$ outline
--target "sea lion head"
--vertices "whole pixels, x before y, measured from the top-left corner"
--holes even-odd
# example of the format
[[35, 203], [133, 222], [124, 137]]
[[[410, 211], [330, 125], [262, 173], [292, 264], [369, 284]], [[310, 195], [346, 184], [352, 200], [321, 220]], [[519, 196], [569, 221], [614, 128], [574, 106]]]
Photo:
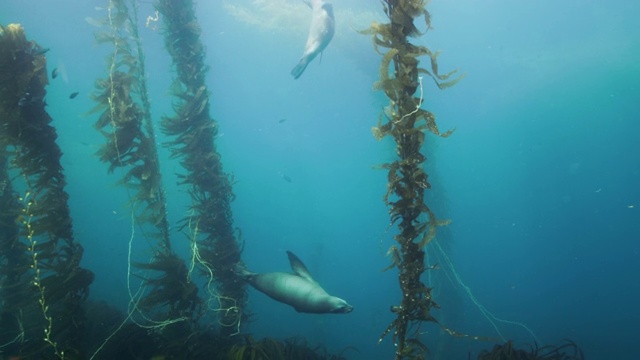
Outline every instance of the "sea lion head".
[[331, 308], [330, 313], [350, 313], [353, 309], [354, 308], [350, 305], [344, 300], [334, 296], [331, 296], [329, 300], [330, 310]]

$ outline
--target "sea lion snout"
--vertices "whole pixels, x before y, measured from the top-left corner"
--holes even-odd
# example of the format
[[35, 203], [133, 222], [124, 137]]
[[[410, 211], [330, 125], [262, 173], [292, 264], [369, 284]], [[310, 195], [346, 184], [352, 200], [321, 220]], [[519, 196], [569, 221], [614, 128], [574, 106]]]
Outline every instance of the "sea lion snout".
[[353, 307], [344, 300], [336, 297], [332, 297], [332, 308], [331, 313], [349, 313], [353, 311]]

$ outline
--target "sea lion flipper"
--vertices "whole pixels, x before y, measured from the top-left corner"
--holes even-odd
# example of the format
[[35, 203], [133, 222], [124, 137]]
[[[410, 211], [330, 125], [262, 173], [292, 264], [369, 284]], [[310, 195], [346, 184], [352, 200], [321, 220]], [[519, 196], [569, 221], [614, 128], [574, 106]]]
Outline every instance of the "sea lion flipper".
[[308, 270], [304, 264], [296, 255], [289, 251], [287, 253], [290, 263], [291, 267], [295, 274], [311, 282], [316, 283], [314, 279], [311, 276]]
[[308, 60], [306, 56], [299, 61], [299, 63], [291, 70], [291, 75], [293, 75], [294, 79], [298, 79], [302, 74], [305, 70], [308, 64]]
[[249, 281], [257, 274], [249, 271], [246, 267], [246, 265], [242, 263], [236, 263], [233, 269], [233, 272], [239, 277], [247, 281]]

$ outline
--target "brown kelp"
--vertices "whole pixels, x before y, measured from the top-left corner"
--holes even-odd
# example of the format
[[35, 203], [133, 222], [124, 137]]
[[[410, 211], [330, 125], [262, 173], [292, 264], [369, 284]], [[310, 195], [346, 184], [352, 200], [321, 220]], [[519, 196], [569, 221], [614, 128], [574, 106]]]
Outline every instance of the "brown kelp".
[[512, 341], [508, 341], [503, 344], [496, 344], [491, 351], [483, 350], [478, 356], [477, 360], [584, 360], [584, 353], [573, 341], [565, 340], [565, 342], [559, 345], [549, 345], [540, 347], [536, 344], [535, 346], [530, 346], [529, 350], [515, 348]]
[[[423, 17], [426, 30], [430, 29], [430, 15], [426, 8], [427, 0], [383, 0], [384, 13], [389, 17], [390, 23], [373, 23], [370, 28], [361, 33], [372, 35], [376, 52], [386, 51], [383, 55], [380, 68], [380, 79], [375, 83], [374, 88], [383, 90], [389, 100], [389, 104], [381, 115], [377, 126], [372, 129], [375, 137], [379, 139], [390, 135], [395, 140], [397, 160], [383, 165], [388, 171], [387, 191], [384, 200], [390, 209], [391, 226], [397, 224], [399, 231], [394, 237], [400, 247], [391, 246], [390, 252], [399, 271], [399, 282], [402, 293], [401, 304], [390, 307], [396, 318], [383, 333], [380, 339], [393, 331], [393, 341], [397, 346], [395, 359], [424, 358], [428, 348], [418, 339], [419, 323], [426, 321], [437, 322], [430, 309], [439, 307], [431, 296], [431, 290], [419, 278], [425, 270], [425, 255], [424, 248], [435, 236], [437, 227], [449, 222], [437, 219], [424, 200], [425, 190], [431, 188], [423, 164], [427, 158], [420, 151], [426, 139], [426, 131], [442, 137], [448, 137], [453, 131], [441, 133], [436, 124], [434, 114], [421, 108], [424, 99], [422, 79], [424, 75], [431, 77], [441, 89], [456, 83], [460, 78], [448, 80], [453, 73], [442, 75], [438, 73], [437, 55], [425, 47], [410, 43], [409, 38], [421, 35], [415, 20]], [[430, 70], [420, 67], [419, 59], [422, 55], [430, 58]]]
[[320, 360], [342, 360], [347, 359], [339, 354], [335, 355], [329, 354], [325, 348], [321, 346], [314, 348], [309, 347], [303, 339], [295, 338], [289, 339], [282, 341], [276, 339], [268, 338], [257, 340], [250, 336], [243, 336], [240, 341], [236, 343], [228, 350], [226, 358], [230, 360], [256, 360], [263, 359], [284, 360], [291, 359]]
[[107, 18], [102, 20], [103, 26], [94, 34], [98, 42], [113, 45], [113, 52], [109, 57], [107, 63], [108, 73], [107, 78], [96, 80], [96, 89], [92, 95], [93, 100], [98, 103], [91, 113], [100, 113], [95, 125], [105, 137], [107, 141], [97, 153], [101, 161], [109, 163], [109, 172], [113, 172], [116, 168], [124, 168], [126, 172], [120, 182], [135, 191], [132, 197], [132, 206], [144, 206], [136, 215], [137, 221], [148, 222], [156, 226], [161, 247], [170, 248], [170, 244], [166, 214], [166, 205], [159, 167], [146, 83], [144, 76], [144, 57], [139, 41], [134, 2], [131, 11], [124, 0], [114, 0], [109, 2]]
[[180, 175], [182, 184], [188, 186], [192, 201], [191, 214], [182, 221], [192, 232], [192, 249], [204, 273], [217, 287], [215, 292], [211, 291], [223, 333], [230, 335], [239, 332], [246, 296], [246, 286], [233, 270], [240, 261], [241, 245], [234, 231], [230, 203], [234, 197], [231, 177], [223, 171], [221, 160], [214, 143], [214, 139], [218, 131], [217, 123], [210, 115], [209, 93], [205, 81], [207, 67], [204, 63], [205, 50], [200, 38], [200, 28], [195, 16], [193, 0], [158, 0], [156, 8], [162, 17], [165, 46], [171, 57], [176, 74], [171, 90], [175, 99], [173, 104], [175, 115], [163, 117], [162, 124], [163, 131], [171, 138], [169, 144], [173, 157], [179, 158], [185, 173]]
[[3, 343], [3, 351], [20, 357], [67, 358], [85, 358], [84, 335], [85, 318], [82, 306], [88, 295], [94, 274], [80, 266], [84, 248], [74, 239], [65, 189], [66, 181], [60, 161], [62, 153], [56, 142], [57, 134], [50, 124], [52, 120], [45, 108], [45, 87], [48, 83], [45, 57], [46, 49], [27, 39], [21, 25], [12, 24], [5, 27], [0, 26], [0, 138], [2, 213], [0, 217], [1, 248], [0, 275], [2, 308], [0, 333], [4, 340], [16, 333], [11, 341]]
[[102, 20], [91, 19], [91, 23], [99, 27], [95, 35], [98, 42], [113, 45], [113, 52], [107, 60], [107, 78], [97, 80], [92, 98], [97, 104], [91, 113], [100, 113], [95, 126], [106, 137], [106, 142], [98, 152], [100, 160], [109, 164], [109, 173], [120, 167], [124, 172], [119, 184], [128, 188], [134, 217], [139, 226], [147, 225], [145, 233], [156, 239], [152, 261], [147, 264], [136, 264], [139, 269], [152, 270], [156, 277], [148, 276], [144, 281], [149, 290], [140, 300], [133, 299], [138, 309], [147, 310], [147, 315], [154, 316], [153, 320], [162, 322], [167, 319], [194, 319], [201, 303], [196, 286], [188, 279], [185, 263], [172, 252], [166, 213], [166, 201], [159, 164], [144, 69], [145, 59], [138, 33], [137, 14], [137, 5], [136, 1], [111, 0], [106, 10], [108, 15]]

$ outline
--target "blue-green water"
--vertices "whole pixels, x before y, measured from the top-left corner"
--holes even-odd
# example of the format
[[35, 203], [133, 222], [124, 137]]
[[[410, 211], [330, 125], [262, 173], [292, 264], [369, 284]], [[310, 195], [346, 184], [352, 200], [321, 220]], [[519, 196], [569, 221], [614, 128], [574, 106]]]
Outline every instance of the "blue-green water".
[[[428, 201], [439, 216], [453, 221], [428, 248], [429, 261], [441, 266], [424, 276], [442, 309], [433, 313], [447, 327], [466, 334], [513, 339], [521, 344], [534, 342], [534, 337], [522, 327], [494, 320], [495, 328], [476, 306], [476, 301], [497, 318], [525, 324], [544, 345], [570, 338], [583, 348], [588, 359], [636, 359], [640, 295], [640, 61], [640, 29], [636, 23], [640, 5], [633, 1], [449, 1], [435, 0], [429, 5], [434, 29], [415, 41], [443, 51], [439, 61], [441, 73], [456, 68], [467, 75], [457, 86], [441, 92], [425, 77], [423, 107], [435, 113], [441, 130], [457, 128], [449, 139], [428, 138], [426, 167], [432, 186]], [[386, 173], [373, 167], [395, 157], [391, 140], [376, 141], [370, 132], [386, 102], [383, 94], [372, 90], [380, 59], [369, 38], [354, 31], [384, 19], [379, 2], [334, 2], [337, 26], [335, 38], [321, 57], [313, 61], [298, 81], [288, 74], [303, 52], [309, 18], [308, 8], [295, 0], [248, 1], [201, 1], [196, 9], [207, 54], [213, 117], [219, 121], [220, 132], [216, 141], [227, 171], [235, 175], [233, 216], [245, 239], [244, 260], [254, 272], [287, 271], [286, 249], [303, 258], [315, 278], [330, 292], [348, 300], [356, 310], [348, 315], [303, 315], [252, 290], [249, 304], [255, 315], [246, 330], [258, 336], [305, 337], [312, 344], [322, 343], [335, 353], [350, 345], [358, 349], [343, 354], [354, 359], [389, 359], [394, 352], [390, 337], [376, 346], [379, 337], [393, 317], [388, 308], [400, 300], [395, 271], [380, 272], [390, 261], [384, 256], [394, 235], [382, 197], [386, 190]], [[65, 67], [68, 78], [51, 80], [46, 97], [63, 152], [76, 238], [85, 247], [84, 266], [97, 274], [90, 295], [124, 308], [129, 298], [126, 286], [128, 241], [132, 233], [125, 191], [113, 185], [120, 174], [108, 175], [106, 167], [93, 155], [104, 139], [92, 126], [95, 119], [83, 115], [94, 106], [89, 96], [96, 78], [105, 77], [108, 46], [96, 46], [87, 17], [103, 18], [106, 1], [6, 1], [0, 3], [0, 24], [21, 23], [31, 39], [48, 48], [49, 69]], [[170, 113], [170, 60], [163, 47], [160, 24], [143, 25], [154, 9], [146, 2], [140, 6], [141, 30], [154, 118]], [[462, 359], [494, 344], [450, 337], [433, 324], [424, 324], [420, 329], [435, 358]], [[172, 225], [186, 216], [188, 197], [184, 189], [175, 185], [180, 166], [163, 147], [161, 157]], [[152, 254], [141, 234], [136, 234], [133, 257], [144, 260]], [[174, 243], [187, 246], [186, 236], [174, 231]], [[75, 100], [67, 97], [75, 90], [81, 93]]]

